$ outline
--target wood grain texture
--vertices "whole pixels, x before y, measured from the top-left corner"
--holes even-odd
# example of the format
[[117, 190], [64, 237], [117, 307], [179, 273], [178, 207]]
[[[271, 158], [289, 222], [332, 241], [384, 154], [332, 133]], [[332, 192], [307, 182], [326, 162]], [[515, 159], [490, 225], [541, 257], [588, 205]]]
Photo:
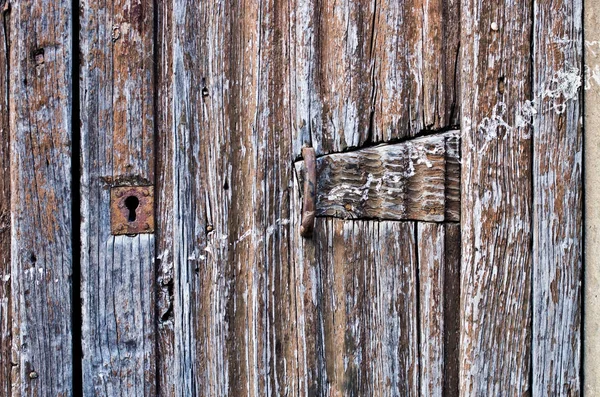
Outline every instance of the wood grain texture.
[[458, 125], [458, 84], [460, 77], [458, 58], [460, 23], [460, 5], [458, 0], [413, 0], [404, 2], [382, 1], [375, 2], [377, 9], [374, 21], [374, 41], [372, 47], [374, 62], [374, 94], [373, 135], [372, 140], [376, 142], [397, 138], [412, 136], [423, 130], [433, 130]]
[[528, 0], [509, 0], [502, 2], [486, 2], [463, 0], [461, 4], [461, 118], [462, 166], [461, 185], [462, 197], [461, 210], [462, 241], [461, 290], [460, 395], [523, 395], [530, 392], [531, 335], [532, 211], [531, 128], [517, 117], [522, 105], [531, 99], [531, 56], [532, 2]]
[[444, 322], [445, 306], [445, 241], [444, 225], [425, 223], [418, 223], [417, 227], [419, 294], [420, 347], [419, 351], [420, 377], [420, 395], [435, 396], [443, 396], [445, 362], [445, 326]]
[[24, 1], [10, 3], [10, 13], [4, 13], [4, 28], [8, 22], [10, 35], [9, 111], [12, 233], [11, 231], [11, 272], [12, 352], [10, 356], [12, 371], [11, 395], [54, 396], [73, 396], [72, 371], [72, 348], [71, 297], [72, 279], [71, 168], [71, 118], [72, 110], [71, 73], [72, 62], [71, 1], [43, 1]]
[[297, 306], [298, 348], [300, 364], [300, 394], [342, 396], [419, 395], [419, 363], [417, 255], [415, 224], [411, 222], [385, 222], [341, 220], [330, 218], [317, 218], [313, 240], [303, 239], [296, 248], [294, 256], [297, 279]]
[[0, 10], [2, 18], [0, 22], [0, 395], [11, 396], [11, 372], [12, 368], [11, 361], [12, 356], [11, 347], [12, 329], [11, 310], [11, 218], [10, 183], [11, 179], [10, 170], [10, 138], [8, 105], [9, 107], [9, 41], [8, 6], [5, 1], [0, 1]]
[[112, 236], [110, 230], [110, 187], [126, 185], [148, 185], [154, 183], [154, 128], [153, 1], [139, 0], [118, 0], [109, 4], [83, 0], [80, 6], [81, 86], [80, 90], [82, 167], [81, 188], [81, 273], [83, 372], [83, 393], [87, 395], [108, 395], [131, 396], [156, 394], [155, 321], [155, 305], [154, 236], [150, 234], [131, 236]]
[[[316, 215], [356, 219], [361, 218], [391, 220], [455, 221], [459, 219], [457, 208], [459, 201], [459, 177], [460, 167], [457, 148], [458, 142], [458, 134], [453, 132], [416, 139], [403, 143], [373, 147], [351, 152], [323, 156], [317, 159]], [[296, 169], [301, 185], [304, 181], [306, 172], [303, 161], [296, 163]]]
[[206, 3], [178, 0], [160, 9], [167, 14], [161, 23], [159, 42], [159, 66], [162, 71], [172, 69], [173, 76], [160, 77], [159, 173], [158, 204], [160, 209], [158, 245], [160, 296], [161, 357], [159, 371], [160, 393], [167, 395], [282, 395], [295, 386], [294, 349], [286, 340], [296, 336], [290, 310], [289, 219], [289, 191], [292, 172], [291, 132], [289, 111], [289, 51], [287, 35], [289, 31], [289, 5], [280, 1]]
[[290, 38], [292, 57], [292, 87], [295, 122], [298, 129], [294, 139], [294, 153], [299, 154], [303, 144], [311, 144], [320, 155], [362, 146], [366, 142], [379, 142], [413, 135], [425, 129], [438, 129], [457, 124], [458, 109], [457, 102], [459, 23], [459, 5], [457, 0], [374, 1], [370, 2], [352, 0], [319, 2], [312, 0], [297, 0], [294, 8], [292, 34]]
[[458, 224], [439, 224], [418, 222], [417, 227], [417, 247], [419, 288], [420, 356], [419, 360], [420, 372], [420, 395], [433, 396], [458, 396], [458, 367], [459, 357], [458, 353], [460, 294], [459, 286], [460, 278], [460, 230]]
[[581, 364], [582, 248], [582, 88], [582, 52], [583, 48], [582, 25], [582, 0], [559, 0], [550, 2], [536, 0], [534, 8], [534, 70], [533, 81], [537, 115], [534, 119], [533, 174], [534, 203], [533, 222], [533, 376], [533, 395], [555, 395], [566, 396], [579, 395], [581, 391], [580, 368]]
[[461, 293], [460, 289], [461, 273], [461, 232], [460, 223], [444, 224], [444, 237], [445, 241], [444, 252], [444, 303], [443, 307], [444, 341], [444, 363], [443, 396], [459, 396], [459, 361], [460, 325]]

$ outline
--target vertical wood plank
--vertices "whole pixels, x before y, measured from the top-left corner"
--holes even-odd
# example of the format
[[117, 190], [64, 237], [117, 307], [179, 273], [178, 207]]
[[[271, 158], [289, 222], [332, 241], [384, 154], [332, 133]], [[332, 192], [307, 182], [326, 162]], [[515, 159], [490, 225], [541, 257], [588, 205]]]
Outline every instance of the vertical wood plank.
[[10, 141], [8, 100], [9, 88], [8, 84], [9, 76], [9, 39], [8, 35], [9, 7], [5, 1], [0, 1], [0, 8], [1, 18], [0, 23], [0, 395], [11, 396], [11, 360], [12, 356], [11, 347], [11, 257], [11, 216], [10, 209], [11, 205], [10, 198]]
[[440, 224], [430, 223], [417, 223], [417, 232], [419, 283], [420, 353], [420, 394], [430, 396], [447, 396], [458, 395], [458, 348], [459, 326], [460, 290], [460, 226], [455, 223]]
[[292, 37], [292, 50], [296, 57], [292, 60], [295, 115], [298, 132], [295, 139], [294, 153], [299, 154], [302, 144], [312, 143], [318, 154], [337, 152], [369, 142], [385, 141], [415, 135], [423, 130], [446, 128], [457, 124], [458, 117], [457, 96], [459, 25], [459, 5], [457, 0], [414, 0], [402, 2], [378, 1], [365, 2], [353, 0], [320, 3], [312, 0], [298, 0], [295, 9], [295, 24]]
[[531, 56], [532, 0], [509, 0], [502, 2], [486, 2], [463, 0], [461, 7], [461, 60], [462, 200], [462, 252], [461, 294], [460, 395], [523, 395], [529, 391], [531, 351], [531, 215], [532, 196], [531, 161], [531, 128], [517, 117], [522, 105], [531, 98]]
[[424, 130], [433, 130], [458, 125], [457, 91], [458, 75], [457, 70], [460, 23], [459, 4], [457, 0], [415, 0], [399, 2], [385, 0], [376, 2], [374, 41], [372, 45], [375, 73], [374, 88], [373, 141], [383, 141], [412, 136]]
[[172, 82], [160, 82], [161, 102], [170, 110], [160, 110], [159, 143], [159, 205], [161, 209], [158, 246], [160, 291], [161, 326], [165, 330], [159, 344], [161, 355], [159, 373], [161, 393], [180, 395], [263, 395], [282, 394], [296, 380], [291, 343], [296, 330], [286, 303], [293, 297], [289, 287], [291, 274], [289, 256], [289, 191], [292, 171], [291, 136], [289, 109], [289, 54], [288, 39], [290, 11], [286, 3], [275, 1], [199, 4], [194, 1], [177, 0], [167, 7], [171, 15], [159, 26], [160, 70], [173, 70]]
[[175, 390], [178, 383], [175, 378], [176, 363], [174, 361], [175, 344], [174, 333], [174, 285], [173, 281], [174, 271], [173, 255], [174, 251], [173, 230], [174, 224], [173, 220], [174, 206], [173, 199], [174, 191], [172, 183], [175, 171], [172, 162], [174, 140], [171, 138], [173, 122], [173, 76], [174, 76], [172, 47], [173, 43], [173, 1], [157, 2], [156, 21], [156, 78], [157, 89], [155, 101], [156, 105], [156, 151], [155, 206], [156, 210], [155, 219], [157, 226], [155, 236], [156, 301], [157, 345], [156, 357], [157, 377], [157, 392], [159, 396], [175, 396]]
[[294, 152], [299, 154], [302, 144], [310, 143], [318, 154], [342, 151], [347, 148], [359, 146], [368, 139], [374, 94], [372, 62], [374, 23], [373, 14], [375, 5], [375, 1], [365, 2], [351, 0], [318, 2], [314, 0], [296, 0], [296, 17], [295, 36], [292, 36], [293, 66], [296, 107], [296, 123], [299, 129]]
[[71, 73], [72, 62], [71, 1], [12, 1], [10, 12], [4, 12], [4, 21], [10, 25], [10, 53], [9, 110], [12, 230], [11, 237], [11, 271], [12, 349], [11, 360], [14, 364], [12, 382], [12, 395], [38, 395], [73, 396], [72, 371], [71, 277], [72, 271], [71, 177], [71, 114], [72, 110]]
[[82, 210], [81, 243], [83, 382], [84, 394], [132, 396], [154, 395], [156, 389], [154, 236], [150, 234], [131, 236], [112, 236], [110, 230], [110, 187], [124, 185], [145, 185], [154, 183], [154, 101], [153, 26], [154, 17], [153, 0], [116, 0], [109, 4], [83, 0], [80, 7], [81, 87], [81, 162], [82, 166], [81, 193]]
[[458, 125], [458, 86], [460, 74], [458, 64], [460, 33], [460, 0], [422, 0], [423, 23], [421, 27], [423, 40], [423, 91], [424, 97], [423, 108], [423, 129], [432, 130]]
[[417, 231], [419, 286], [420, 348], [420, 395], [435, 396], [442, 396], [444, 383], [445, 333], [444, 315], [445, 295], [445, 229], [443, 224], [417, 223]]
[[559, 0], [550, 2], [534, 1], [534, 95], [537, 114], [533, 121], [533, 186], [534, 190], [533, 257], [534, 262], [533, 283], [533, 395], [578, 395], [581, 389], [580, 378], [581, 321], [582, 229], [582, 92], [582, 0]]
[[443, 315], [444, 331], [444, 373], [443, 396], [459, 396], [459, 352], [460, 330], [460, 300], [461, 296], [460, 292], [461, 258], [461, 232], [459, 223], [448, 223], [444, 225], [445, 242], [444, 253], [444, 311]]
[[298, 279], [298, 342], [300, 365], [300, 394], [319, 395], [419, 395], [418, 321], [417, 310], [417, 255], [415, 224], [411, 222], [346, 221], [328, 218], [317, 218], [313, 240], [304, 240], [296, 250], [296, 272], [304, 277]]

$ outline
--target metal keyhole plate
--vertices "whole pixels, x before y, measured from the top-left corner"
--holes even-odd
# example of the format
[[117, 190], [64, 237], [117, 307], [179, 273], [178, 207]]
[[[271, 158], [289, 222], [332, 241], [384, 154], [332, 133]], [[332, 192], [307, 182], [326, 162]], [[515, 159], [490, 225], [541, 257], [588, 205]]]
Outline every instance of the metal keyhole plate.
[[111, 233], [114, 235], [128, 235], [154, 232], [154, 197], [153, 186], [121, 186], [111, 188]]

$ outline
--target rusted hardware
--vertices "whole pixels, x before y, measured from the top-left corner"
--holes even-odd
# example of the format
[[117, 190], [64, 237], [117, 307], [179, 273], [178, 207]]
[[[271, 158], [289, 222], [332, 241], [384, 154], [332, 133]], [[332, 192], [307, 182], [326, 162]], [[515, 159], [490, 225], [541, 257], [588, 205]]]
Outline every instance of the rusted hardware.
[[154, 195], [153, 186], [121, 186], [111, 188], [111, 233], [114, 235], [130, 235], [154, 232]]
[[302, 218], [300, 230], [302, 237], [311, 237], [314, 229], [316, 192], [316, 158], [314, 149], [310, 147], [303, 147], [302, 151], [306, 172], [304, 183]]

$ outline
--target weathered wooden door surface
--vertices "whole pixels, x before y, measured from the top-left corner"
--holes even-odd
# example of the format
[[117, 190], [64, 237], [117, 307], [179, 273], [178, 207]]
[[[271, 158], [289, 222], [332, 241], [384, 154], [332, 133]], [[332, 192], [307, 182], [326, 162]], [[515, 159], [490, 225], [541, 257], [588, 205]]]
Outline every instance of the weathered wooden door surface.
[[[582, 0], [405, 0], [279, 1], [95, 0], [1, 0], [0, 47], [0, 395], [13, 396], [216, 396], [443, 396], [571, 396], [580, 394], [581, 284]], [[305, 146], [316, 153], [315, 216], [313, 236], [300, 236], [308, 168], [301, 156]], [[122, 211], [122, 226], [113, 217]]]

